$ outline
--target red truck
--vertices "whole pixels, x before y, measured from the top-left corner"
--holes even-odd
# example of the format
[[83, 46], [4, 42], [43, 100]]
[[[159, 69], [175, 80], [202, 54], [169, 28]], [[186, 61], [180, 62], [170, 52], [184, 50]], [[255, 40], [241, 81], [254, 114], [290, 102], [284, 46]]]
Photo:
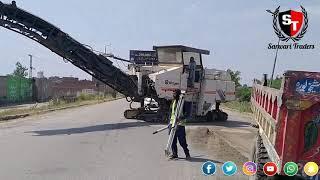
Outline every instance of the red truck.
[[255, 81], [252, 88], [251, 102], [254, 120], [256, 121], [259, 130], [255, 144], [252, 153], [252, 161], [257, 163], [257, 170], [256, 179], [263, 179], [267, 178], [263, 171], [263, 167], [266, 162], [275, 162], [278, 168], [277, 175], [273, 177], [283, 179], [285, 174], [283, 169], [286, 162], [295, 162], [298, 166], [298, 173], [290, 179], [311, 179], [304, 172], [304, 165], [308, 162], [314, 162], [320, 165], [320, 138], [319, 134], [320, 122], [320, 72], [288, 71], [284, 73], [280, 90], [264, 86]]

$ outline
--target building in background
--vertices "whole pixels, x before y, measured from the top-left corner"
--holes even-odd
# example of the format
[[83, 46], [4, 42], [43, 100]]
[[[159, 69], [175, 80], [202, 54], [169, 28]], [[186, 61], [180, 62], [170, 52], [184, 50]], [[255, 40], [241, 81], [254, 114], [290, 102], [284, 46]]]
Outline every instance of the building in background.
[[113, 89], [106, 85], [101, 82], [99, 82], [95, 80], [89, 81], [91, 80], [79, 80], [78, 78], [70, 77], [51, 77], [47, 78], [36, 78], [35, 81], [36, 86], [37, 101], [47, 101], [51, 99], [60, 98], [72, 97], [76, 97], [82, 94], [101, 95], [114, 94], [115, 92]]
[[37, 78], [44, 78], [44, 72], [43, 71], [39, 71], [38, 73], [37, 71]]
[[3, 105], [13, 103], [23, 103], [35, 101], [39, 102], [43, 102], [48, 101], [52, 99], [63, 98], [75, 98], [83, 94], [98, 95], [107, 95], [109, 94], [115, 96], [116, 92], [111, 88], [103, 83], [93, 78], [90, 80], [79, 80], [78, 78], [70, 77], [52, 77], [46, 78], [43, 72], [37, 72], [37, 78], [30, 79], [21, 77], [11, 76], [0, 76], [0, 106]]
[[96, 87], [97, 87], [97, 91], [100, 93], [106, 94], [110, 94], [114, 97], [116, 96], [117, 92], [118, 91], [116, 91], [107, 85], [93, 77], [92, 78], [92, 82], [94, 82]]

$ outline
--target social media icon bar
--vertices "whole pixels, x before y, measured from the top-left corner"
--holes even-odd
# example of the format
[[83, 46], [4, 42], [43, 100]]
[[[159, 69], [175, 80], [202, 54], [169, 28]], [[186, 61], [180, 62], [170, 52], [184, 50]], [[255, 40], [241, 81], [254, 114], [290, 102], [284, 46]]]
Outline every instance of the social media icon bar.
[[202, 170], [203, 174], [209, 176], [215, 174], [216, 170], [216, 164], [211, 161], [209, 161], [205, 162], [202, 166]]
[[318, 173], [319, 169], [318, 165], [314, 162], [309, 162], [305, 164], [304, 169], [305, 174], [309, 176], [314, 176]]
[[237, 167], [235, 163], [231, 161], [229, 161], [225, 162], [222, 166], [222, 170], [225, 175], [230, 176], [234, 175], [237, 171]]
[[264, 173], [268, 176], [273, 176], [277, 173], [278, 169], [276, 164], [273, 162], [267, 162], [263, 167], [263, 169]]
[[255, 175], [257, 171], [257, 167], [256, 163], [249, 161], [243, 164], [243, 168], [242, 169], [244, 174], [250, 176]]
[[298, 172], [298, 165], [296, 163], [292, 162], [287, 162], [284, 166], [283, 170], [286, 175], [289, 176], [295, 176]]

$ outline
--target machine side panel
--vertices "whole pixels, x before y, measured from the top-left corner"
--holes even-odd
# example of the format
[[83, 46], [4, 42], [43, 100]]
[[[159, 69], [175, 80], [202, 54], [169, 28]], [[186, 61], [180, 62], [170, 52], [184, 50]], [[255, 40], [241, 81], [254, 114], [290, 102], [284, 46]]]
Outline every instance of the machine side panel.
[[183, 73], [182, 74], [183, 68], [181, 67], [176, 67], [161, 71], [160, 72], [151, 74], [149, 75], [150, 79], [154, 81], [156, 91], [159, 99], [160, 98], [168, 99], [168, 100], [172, 99], [172, 94], [174, 90], [178, 89], [182, 90], [186, 90], [187, 86], [187, 75]]
[[[230, 81], [227, 79], [223, 79], [224, 76], [217, 76], [217, 78], [220, 77], [220, 79], [216, 79], [212, 78], [215, 76], [210, 75], [206, 72], [205, 78], [204, 79], [201, 85], [201, 91], [199, 100], [198, 105], [198, 110], [197, 115], [202, 116], [208, 114], [206, 113], [214, 108], [215, 108], [215, 102], [218, 101], [223, 101], [221, 102], [227, 101], [231, 101], [235, 100], [235, 86], [234, 82]], [[207, 69], [204, 71], [212, 71]]]

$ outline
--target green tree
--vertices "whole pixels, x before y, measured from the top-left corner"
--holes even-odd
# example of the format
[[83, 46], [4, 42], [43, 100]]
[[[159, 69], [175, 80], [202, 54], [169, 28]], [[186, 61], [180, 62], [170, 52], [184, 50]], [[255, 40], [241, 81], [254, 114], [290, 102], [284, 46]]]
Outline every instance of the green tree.
[[272, 88], [280, 89], [282, 84], [282, 77], [277, 76], [272, 82], [271, 87]]
[[13, 73], [14, 76], [22, 77], [26, 77], [28, 75], [27, 70], [29, 69], [24, 66], [19, 62], [16, 63], [16, 68]]
[[239, 101], [242, 102], [246, 101], [249, 102], [251, 98], [251, 87], [249, 87], [245, 85], [244, 86], [237, 88], [236, 92], [236, 96]]
[[240, 81], [241, 80], [240, 76], [241, 72], [239, 71], [233, 71], [230, 69], [227, 70], [227, 71], [230, 75], [231, 76], [231, 80], [235, 82], [236, 89], [237, 88], [241, 86]]

